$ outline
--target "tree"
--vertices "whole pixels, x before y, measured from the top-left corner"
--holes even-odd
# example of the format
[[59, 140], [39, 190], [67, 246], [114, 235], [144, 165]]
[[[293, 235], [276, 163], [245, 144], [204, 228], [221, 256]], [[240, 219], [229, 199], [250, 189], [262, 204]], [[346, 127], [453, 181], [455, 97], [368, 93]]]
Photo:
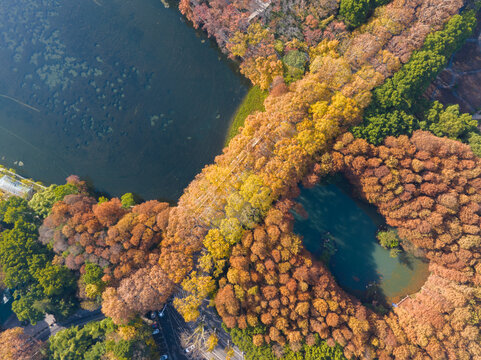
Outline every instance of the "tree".
[[307, 60], [307, 54], [298, 50], [292, 50], [283, 57], [283, 61], [286, 66], [287, 70], [288, 78], [287, 80], [288, 82], [300, 79], [304, 73]]
[[393, 77], [389, 79], [381, 86], [374, 90], [374, 101], [371, 107], [380, 111], [403, 110], [409, 110], [417, 99], [425, 90], [429, 84], [446, 64], [446, 57], [441, 54], [425, 50], [421, 50], [413, 54], [409, 62], [402, 67]]
[[12, 196], [7, 199], [0, 202], [0, 221], [1, 221], [7, 224], [12, 225], [18, 220], [22, 220], [26, 222], [33, 223], [34, 219], [34, 214], [33, 210], [29, 207], [28, 202], [24, 199], [16, 196]]
[[96, 264], [90, 263], [85, 264], [84, 272], [81, 277], [79, 283], [79, 288], [85, 287], [85, 294], [87, 298], [96, 300], [99, 304], [101, 300], [101, 295], [105, 288], [107, 284], [102, 280], [104, 273], [102, 268]]
[[109, 201], [98, 204], [93, 206], [92, 210], [101, 225], [108, 227], [113, 225], [127, 212], [123, 208], [122, 204], [118, 198], [114, 198]]
[[240, 69], [241, 73], [251, 80], [254, 85], [258, 85], [262, 90], [268, 89], [274, 78], [278, 77], [283, 75], [283, 68], [282, 63], [274, 54], [269, 56], [263, 57], [249, 58], [241, 64]]
[[379, 112], [384, 112], [394, 110], [409, 110], [445, 65], [447, 60], [472, 32], [476, 23], [474, 11], [466, 11], [461, 15], [456, 15], [451, 18], [443, 29], [427, 36], [423, 48], [419, 51], [414, 52], [409, 61], [393, 77], [389, 79], [381, 86], [375, 89], [373, 102], [371, 108]]
[[473, 133], [469, 134], [468, 141], [471, 148], [471, 149], [476, 156], [481, 157], [481, 135], [480, 135], [476, 133], [472, 132]]
[[134, 313], [127, 305], [122, 299], [120, 299], [116, 289], [109, 286], [102, 294], [102, 311], [106, 316], [111, 317], [113, 321], [117, 324], [123, 324], [127, 323], [134, 318]]
[[75, 194], [79, 193], [79, 189], [76, 185], [69, 183], [60, 186], [53, 184], [46, 189], [40, 192], [35, 193], [32, 198], [28, 203], [28, 204], [35, 212], [40, 218], [46, 218], [50, 213], [54, 204], [59, 201], [63, 200], [64, 197], [71, 194]]
[[[137, 319], [133, 321], [127, 326], [118, 326], [114, 324], [112, 320], [108, 318], [98, 322], [90, 322], [81, 329], [76, 326], [65, 329], [50, 337], [49, 342], [49, 359], [56, 360], [62, 360], [66, 359], [73, 360], [98, 360], [106, 358], [110, 358], [120, 360], [140, 359], [144, 360], [151, 359], [158, 359], [158, 355], [155, 349], [155, 342], [152, 337], [151, 332], [148, 326]], [[125, 336], [128, 331], [129, 336]]]
[[15, 299], [12, 304], [12, 310], [20, 321], [27, 321], [34, 325], [39, 321], [43, 319], [47, 310], [49, 306], [49, 302], [45, 303], [43, 295], [41, 291], [37, 286], [37, 288], [31, 287], [28, 293], [24, 293], [18, 290], [14, 292], [14, 297]]
[[396, 230], [390, 230], [386, 231], [379, 231], [377, 234], [377, 238], [381, 246], [386, 249], [390, 249], [395, 248], [399, 246], [399, 240], [395, 231]]
[[394, 111], [365, 117], [362, 124], [352, 128], [352, 133], [357, 137], [365, 139], [372, 144], [377, 145], [381, 144], [387, 136], [397, 136], [405, 134], [410, 135], [417, 125], [417, 119], [413, 116], [401, 110], [396, 110]]
[[25, 334], [23, 328], [16, 328], [8, 329], [0, 332], [0, 359], [5, 360], [41, 360], [45, 358], [43, 350], [43, 343]]
[[102, 282], [102, 277], [104, 273], [101, 267], [96, 264], [90, 263], [86, 263], [85, 266], [84, 274], [82, 276], [82, 281], [86, 283], [87, 284], [95, 284], [101, 282]]
[[208, 352], [212, 352], [217, 345], [219, 340], [217, 334], [214, 332], [210, 334], [206, 342], [206, 349]]
[[65, 268], [51, 263], [53, 255], [48, 249], [37, 241], [37, 227], [32, 224], [28, 224], [21, 219], [16, 221], [12, 229], [4, 230], [0, 235], [0, 260], [5, 276], [5, 283], [10, 289], [15, 289], [12, 309], [22, 321], [26, 320], [34, 323], [42, 318], [47, 311], [60, 317], [68, 315], [75, 307], [74, 294], [74, 276]]
[[44, 294], [49, 297], [56, 296], [66, 296], [73, 293], [76, 287], [75, 284], [75, 277], [72, 272], [65, 267], [56, 265], [48, 264], [47, 266], [39, 271], [36, 276], [38, 280], [40, 285], [43, 289]]
[[341, 18], [349, 27], [354, 28], [360, 25], [365, 22], [371, 10], [371, 0], [341, 0], [339, 14]]
[[476, 130], [477, 126], [477, 121], [469, 114], [459, 114], [459, 105], [454, 105], [448, 106], [445, 110], [443, 105], [436, 101], [435, 101], [431, 107], [427, 112], [424, 120], [420, 124], [422, 129], [431, 131], [434, 134], [439, 137], [446, 136], [452, 139], [461, 140], [467, 140], [468, 134]]
[[78, 326], [72, 326], [74, 327], [67, 328], [60, 331], [49, 339], [49, 344], [50, 358], [54, 360], [64, 360], [62, 359], [80, 360], [84, 360], [84, 355], [96, 341], [92, 338], [88, 332], [84, 330], [79, 330]]
[[135, 196], [131, 193], [125, 193], [121, 198], [122, 207], [126, 209], [133, 207], [136, 203], [134, 197]]

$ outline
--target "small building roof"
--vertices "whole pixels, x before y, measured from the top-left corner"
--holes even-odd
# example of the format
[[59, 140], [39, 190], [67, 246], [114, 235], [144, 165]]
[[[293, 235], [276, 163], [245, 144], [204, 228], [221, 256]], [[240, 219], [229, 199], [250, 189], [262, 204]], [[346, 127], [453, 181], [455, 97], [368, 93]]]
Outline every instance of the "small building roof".
[[32, 187], [30, 187], [10, 177], [11, 176], [4, 175], [0, 180], [0, 188], [1, 190], [10, 194], [16, 196], [22, 197], [26, 195], [28, 196], [32, 194], [33, 190]]

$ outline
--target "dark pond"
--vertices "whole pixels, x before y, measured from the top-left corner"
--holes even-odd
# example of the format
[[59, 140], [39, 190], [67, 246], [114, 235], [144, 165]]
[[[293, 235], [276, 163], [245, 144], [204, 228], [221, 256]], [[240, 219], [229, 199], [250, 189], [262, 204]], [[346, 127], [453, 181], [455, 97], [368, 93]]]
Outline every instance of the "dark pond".
[[[296, 201], [302, 205], [308, 215], [307, 219], [294, 212], [295, 219], [294, 232], [303, 236], [303, 242], [308, 251], [321, 258], [326, 259], [326, 254], [330, 254], [328, 264], [339, 285], [349, 292], [366, 301], [378, 298], [390, 303], [399, 301], [403, 296], [416, 292], [425, 281], [428, 274], [427, 264], [407, 253], [403, 252], [396, 258], [390, 257], [389, 251], [381, 247], [377, 242], [376, 235], [379, 227], [385, 225], [383, 218], [371, 205], [353, 199], [350, 186], [343, 178], [336, 178], [328, 182], [318, 185], [311, 189], [302, 189], [301, 194]], [[377, 292], [377, 296], [373, 296], [373, 292]]]
[[211, 42], [184, 22], [174, 4], [167, 10], [159, 0], [15, 0], [0, 0], [0, 163], [16, 168], [23, 174], [47, 183], [61, 183], [71, 173], [90, 179], [98, 189], [113, 195], [134, 191], [147, 199], [156, 198], [176, 200], [195, 175], [221, 151], [230, 119], [247, 90], [246, 84], [236, 71], [234, 66], [221, 56]]

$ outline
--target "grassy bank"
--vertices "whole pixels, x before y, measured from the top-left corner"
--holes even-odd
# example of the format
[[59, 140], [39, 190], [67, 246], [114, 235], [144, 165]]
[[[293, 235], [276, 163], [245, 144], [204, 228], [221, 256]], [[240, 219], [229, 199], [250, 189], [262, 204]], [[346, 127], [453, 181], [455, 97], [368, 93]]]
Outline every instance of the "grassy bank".
[[260, 89], [258, 86], [253, 86], [249, 91], [241, 104], [237, 110], [226, 136], [225, 145], [226, 147], [230, 141], [238, 132], [239, 127], [243, 126], [245, 120], [248, 115], [256, 111], [264, 111], [265, 109], [263, 103], [268, 94], [268, 92]]

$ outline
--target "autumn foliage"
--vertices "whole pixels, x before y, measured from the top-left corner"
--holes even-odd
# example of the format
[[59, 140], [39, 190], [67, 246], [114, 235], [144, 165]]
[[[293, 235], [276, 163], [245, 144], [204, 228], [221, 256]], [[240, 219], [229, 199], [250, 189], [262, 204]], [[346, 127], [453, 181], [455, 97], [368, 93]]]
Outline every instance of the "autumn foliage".
[[79, 270], [85, 262], [97, 264], [104, 268], [105, 273], [104, 282], [117, 282], [150, 261], [155, 263], [159, 253], [158, 245], [161, 239], [161, 232], [165, 229], [169, 211], [168, 204], [151, 201], [135, 206], [129, 211], [123, 208], [119, 199], [115, 198], [109, 201], [98, 204], [95, 199], [86, 195], [67, 195], [62, 202], [55, 203], [50, 216], [46, 218], [40, 230], [40, 240], [44, 243], [50, 243], [57, 254], [57, 263], [63, 263], [71, 269]]
[[[315, 179], [329, 172], [341, 171], [354, 183], [358, 185], [362, 195], [379, 209], [391, 226], [396, 227], [409, 248], [429, 258], [431, 274], [420, 291], [403, 302], [386, 316], [381, 316], [364, 307], [357, 300], [340, 289], [324, 265], [313, 260], [303, 248], [299, 237], [292, 233], [293, 217], [289, 211], [294, 202], [287, 200], [281, 201], [269, 211], [264, 223], [251, 231], [245, 232], [241, 242], [233, 248], [227, 273], [219, 282], [220, 287], [215, 300], [217, 310], [227, 326], [241, 328], [262, 326], [266, 329], [254, 339], [257, 346], [267, 343], [298, 347], [300, 341], [316, 334], [329, 343], [343, 345], [345, 357], [361, 357], [368, 351], [380, 359], [413, 359], [427, 357], [434, 359], [473, 359], [481, 356], [478, 340], [481, 309], [480, 278], [480, 244], [475, 236], [480, 232], [478, 182], [481, 171], [481, 161], [474, 156], [467, 145], [444, 138], [438, 138], [429, 133], [418, 131], [412, 137], [388, 138], [383, 146], [376, 147], [363, 140], [355, 140], [351, 134], [344, 134], [334, 147], [334, 151], [315, 167], [310, 179]], [[445, 244], [441, 242], [449, 237], [451, 241]]]
[[[438, 322], [427, 330], [402, 306], [384, 318], [370, 311], [340, 289], [322, 264], [314, 262], [302, 248], [301, 239], [292, 233], [291, 201], [299, 182], [314, 184], [322, 176], [333, 171], [342, 171], [363, 186], [361, 173], [357, 174], [351, 164], [367, 168], [339, 144], [331, 151], [335, 140], [362, 119], [364, 109], [369, 105], [373, 89], [395, 73], [422, 44], [427, 34], [442, 27], [463, 5], [462, 0], [395, 0], [377, 10], [372, 18], [349, 35], [342, 23], [331, 20], [323, 24], [338, 9], [337, 1], [312, 6], [304, 2], [299, 9], [287, 9], [286, 13], [302, 13], [308, 5], [313, 15], [305, 18], [304, 41], [296, 40], [295, 29], [268, 11], [265, 20], [285, 37], [277, 39], [261, 23], [248, 21], [248, 14], [255, 10], [255, 2], [183, 1], [178, 6], [196, 26], [202, 26], [234, 55], [243, 58], [242, 70], [266, 89], [281, 73], [280, 53], [308, 53], [308, 74], [290, 84], [276, 83], [273, 92], [264, 103], [266, 111], [249, 116], [240, 132], [212, 165], [206, 166], [185, 191], [175, 208], [153, 201], [125, 210], [117, 199], [100, 204], [84, 195], [70, 195], [55, 206], [41, 230], [41, 240], [54, 246], [59, 262], [80, 270], [85, 262], [93, 262], [104, 268], [107, 287], [103, 294], [103, 311], [117, 322], [129, 320], [136, 313], [158, 308], [180, 284], [185, 292], [174, 303], [187, 320], [195, 320], [200, 303], [220, 285], [215, 301], [218, 312], [229, 327], [248, 328], [262, 325], [266, 330], [255, 335], [254, 344], [290, 344], [294, 349], [316, 334], [330, 345], [341, 344], [347, 357], [377, 356], [381, 359], [415, 359], [427, 355], [437, 359], [457, 348], [456, 356], [477, 355], [476, 334], [470, 325], [475, 319], [459, 315], [471, 298], [474, 314], [479, 304], [479, 294], [471, 289], [479, 282], [479, 267], [473, 245], [473, 224], [452, 220], [457, 216], [447, 205], [453, 203], [443, 177], [448, 177], [449, 161], [444, 158], [424, 178], [418, 165], [427, 161], [426, 156], [415, 157], [393, 176], [390, 159], [405, 150], [384, 145], [395, 154], [385, 159], [366, 143], [358, 143], [366, 163], [372, 162], [379, 188], [371, 194], [386, 196], [387, 202], [396, 200], [402, 171], [413, 163], [418, 171], [410, 170], [420, 182], [407, 182], [406, 209], [417, 213], [406, 221], [406, 214], [393, 216], [391, 221], [406, 222], [399, 232], [432, 260], [432, 274], [419, 296], [404, 306], [429, 309], [430, 320]], [[437, 240], [438, 228], [427, 228], [425, 218], [448, 208], [442, 215], [450, 219], [449, 239]], [[470, 200], [459, 205], [465, 219], [479, 211], [471, 204], [474, 194], [468, 183], [455, 183]], [[439, 317], [456, 319], [459, 323], [454, 331], [465, 331], [468, 337], [439, 333]], [[449, 308], [437, 317], [423, 292], [435, 292]], [[420, 193], [444, 206], [426, 208]], [[273, 3], [271, 8], [279, 10], [287, 4]], [[462, 238], [469, 251], [457, 244]], [[387, 218], [381, 202], [375, 203]], [[446, 258], [444, 246], [452, 252]], [[436, 241], [446, 241], [441, 248]], [[400, 209], [388, 208], [390, 213]]]
[[[353, 140], [350, 134], [345, 134], [336, 145], [332, 157], [335, 164], [343, 163], [345, 173], [358, 187], [363, 196], [370, 202], [376, 205], [390, 226], [396, 227], [401, 238], [407, 239], [433, 263], [433, 272], [456, 282], [481, 284], [481, 278], [475, 269], [480, 256], [481, 239], [480, 235], [481, 227], [480, 208], [481, 200], [481, 162], [472, 152], [468, 146], [456, 141], [437, 137], [428, 132], [416, 131], [411, 138], [404, 136], [397, 138], [388, 137], [383, 145], [376, 147], [368, 144], [363, 140]], [[447, 269], [441, 271], [437, 266]]]
[[13, 328], [0, 332], [0, 359], [5, 360], [41, 360], [45, 358], [42, 351], [43, 343], [25, 334], [22, 328]]
[[156, 201], [148, 201], [128, 209], [123, 208], [119, 199], [115, 198], [109, 201], [99, 203], [93, 198], [86, 195], [68, 195], [61, 201], [55, 204], [50, 215], [45, 220], [39, 231], [41, 242], [51, 244], [57, 255], [54, 262], [65, 265], [69, 268], [83, 273], [85, 263], [97, 264], [104, 270], [102, 281], [108, 286], [103, 296], [103, 311], [119, 323], [131, 318], [136, 313], [145, 313], [146, 311], [159, 308], [166, 300], [172, 291], [172, 283], [158, 265], [162, 234], [167, 228], [170, 210], [169, 204]]
[[[411, 53], [422, 45], [423, 37], [434, 29], [438, 29], [463, 5], [460, 0], [444, 1], [441, 8], [437, 2], [414, 1], [394, 1], [379, 10], [369, 23], [358, 28], [349, 39], [324, 40], [309, 48], [310, 70], [303, 78], [290, 84], [288, 88], [267, 97], [264, 103], [266, 111], [257, 113], [248, 117], [242, 130], [215, 160], [215, 164], [207, 166], [186, 189], [177, 206], [171, 212], [168, 227], [161, 245], [160, 266], [172, 281], [188, 288], [196, 276], [203, 277], [205, 288], [176, 303], [187, 319], [196, 318], [196, 305], [201, 302], [210, 281], [224, 272], [233, 246], [240, 241], [244, 232], [252, 230], [262, 219], [275, 201], [289, 194], [331, 147], [335, 139], [353, 125], [361, 122], [363, 110], [369, 103], [372, 90], [399, 69], [401, 56], [405, 62]], [[252, 35], [252, 41], [258, 41], [260, 37]], [[420, 30], [415, 34], [411, 32], [413, 28]], [[419, 42], [406, 41], [415, 38]]]

